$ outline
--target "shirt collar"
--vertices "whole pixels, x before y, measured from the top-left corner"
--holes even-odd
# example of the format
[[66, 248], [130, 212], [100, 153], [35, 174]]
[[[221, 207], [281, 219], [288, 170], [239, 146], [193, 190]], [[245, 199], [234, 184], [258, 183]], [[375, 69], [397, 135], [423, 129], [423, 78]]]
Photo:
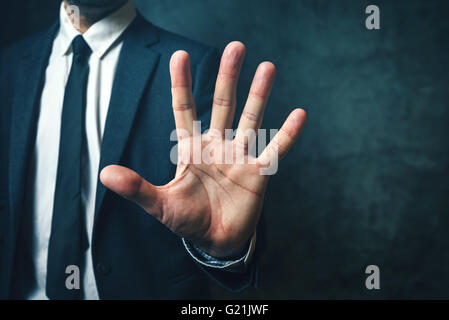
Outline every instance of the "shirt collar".
[[[129, 0], [124, 6], [110, 15], [92, 25], [83, 35], [84, 39], [92, 50], [93, 54], [97, 55], [98, 58], [102, 58], [120, 36], [131, 23], [137, 15], [133, 0]], [[71, 43], [75, 37], [81, 34], [72, 24], [67, 14], [64, 6], [64, 2], [61, 3], [60, 16], [61, 55], [66, 55], [71, 53]]]

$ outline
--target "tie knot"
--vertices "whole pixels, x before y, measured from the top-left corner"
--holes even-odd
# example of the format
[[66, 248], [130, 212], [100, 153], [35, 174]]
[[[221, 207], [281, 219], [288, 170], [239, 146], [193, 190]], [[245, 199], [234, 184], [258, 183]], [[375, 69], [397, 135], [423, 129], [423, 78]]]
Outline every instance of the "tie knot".
[[80, 62], [87, 61], [87, 60], [92, 52], [91, 48], [89, 46], [84, 39], [82, 35], [77, 35], [79, 36], [75, 37], [72, 43], [72, 48], [75, 60], [75, 61]]

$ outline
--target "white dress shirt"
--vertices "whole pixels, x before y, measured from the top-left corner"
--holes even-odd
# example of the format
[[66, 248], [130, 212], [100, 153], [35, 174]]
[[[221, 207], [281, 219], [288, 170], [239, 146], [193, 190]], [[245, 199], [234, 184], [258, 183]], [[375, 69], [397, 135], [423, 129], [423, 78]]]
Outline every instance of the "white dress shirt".
[[[60, 12], [60, 28], [55, 38], [45, 76], [45, 80], [40, 103], [40, 112], [38, 117], [36, 142], [34, 150], [34, 158], [35, 170], [33, 202], [33, 215], [34, 240], [33, 259], [36, 271], [35, 278], [38, 285], [28, 299], [48, 299], [45, 293], [46, 281], [48, 248], [50, 236], [58, 162], [61, 119], [65, 88], [71, 68], [73, 54], [71, 48], [72, 40], [79, 34], [70, 21], [62, 2]], [[86, 118], [86, 127], [87, 147], [86, 154], [83, 154], [82, 201], [85, 214], [88, 237], [91, 241], [92, 235], [96, 190], [101, 146], [107, 113], [116, 69], [122, 45], [121, 35], [137, 15], [134, 5], [131, 0], [118, 11], [91, 26], [82, 36], [93, 51], [89, 61], [89, 74], [87, 87]], [[91, 251], [90, 246], [86, 253], [86, 267], [82, 284], [85, 299], [98, 299], [98, 295], [92, 263]]]

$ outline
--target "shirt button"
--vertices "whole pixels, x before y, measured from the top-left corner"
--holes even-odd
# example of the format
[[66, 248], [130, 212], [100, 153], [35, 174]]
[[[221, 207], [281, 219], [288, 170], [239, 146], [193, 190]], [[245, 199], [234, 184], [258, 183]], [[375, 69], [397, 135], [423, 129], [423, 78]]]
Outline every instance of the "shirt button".
[[111, 270], [111, 269], [110, 265], [100, 262], [96, 264], [96, 271], [105, 276], [109, 274]]

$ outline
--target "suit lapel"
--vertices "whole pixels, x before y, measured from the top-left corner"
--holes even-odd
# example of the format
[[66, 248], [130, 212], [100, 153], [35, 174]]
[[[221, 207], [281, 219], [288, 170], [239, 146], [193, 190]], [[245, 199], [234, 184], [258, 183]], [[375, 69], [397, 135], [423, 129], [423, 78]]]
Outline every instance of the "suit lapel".
[[36, 121], [38, 110], [40, 94], [42, 90], [45, 76], [45, 72], [50, 55], [54, 38], [59, 27], [59, 23], [55, 23], [50, 29], [36, 37], [23, 54], [16, 75], [18, 80], [14, 87], [18, 91], [14, 96], [12, 104], [11, 129], [9, 157], [9, 180], [10, 210], [11, 214], [10, 225], [13, 237], [15, 237], [23, 209], [25, 186], [28, 171], [28, 167], [32, 155], [33, 139], [35, 135]]
[[[119, 163], [133, 125], [134, 119], [143, 94], [150, 78], [159, 60], [159, 53], [150, 50], [150, 46], [158, 41], [157, 31], [152, 25], [144, 21], [142, 17], [138, 16], [128, 29], [124, 35], [124, 41], [117, 68], [107, 117], [101, 150], [101, 156], [99, 168], [99, 174], [105, 166]], [[95, 212], [95, 221], [107, 190], [98, 179]]]

